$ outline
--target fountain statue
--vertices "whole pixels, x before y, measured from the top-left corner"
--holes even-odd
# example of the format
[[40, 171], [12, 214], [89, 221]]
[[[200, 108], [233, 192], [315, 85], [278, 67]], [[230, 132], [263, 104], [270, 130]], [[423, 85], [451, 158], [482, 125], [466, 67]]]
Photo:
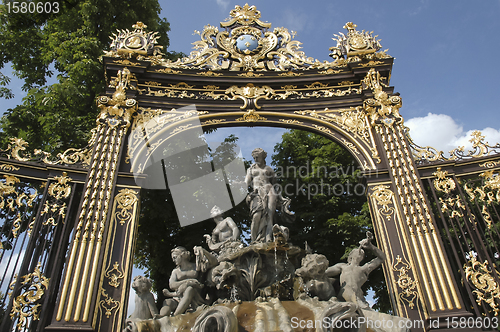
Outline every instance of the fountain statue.
[[[314, 254], [307, 245], [305, 250], [291, 244], [288, 228], [274, 223], [274, 214], [278, 213], [287, 221], [293, 220], [293, 214], [289, 210], [289, 200], [283, 197], [275, 187], [276, 177], [273, 170], [265, 164], [266, 152], [260, 148], [252, 152], [255, 162], [248, 170], [245, 181], [250, 189], [247, 199], [252, 220], [251, 231], [251, 243], [246, 247], [239, 239], [240, 232], [233, 220], [222, 216], [222, 211], [216, 206], [211, 210], [216, 226], [211, 235], [205, 235], [208, 248], [194, 247], [195, 262], [190, 261], [191, 254], [186, 248], [178, 247], [172, 250], [172, 259], [176, 264], [169, 281], [170, 290], [164, 288], [163, 293], [167, 297], [159, 313], [153, 309], [147, 310], [151, 305], [149, 289], [151, 283], [133, 285], [140, 299], [135, 301], [141, 305], [127, 321], [125, 331], [144, 331], [173, 332], [188, 331], [199, 332], [210, 331], [225, 332], [254, 331], [258, 332], [275, 331], [291, 332], [301, 328], [310, 331], [326, 332], [335, 329], [363, 332], [368, 330], [379, 332], [407, 331], [407, 319], [376, 312], [370, 308], [360, 287], [368, 280], [368, 275], [385, 261], [386, 255], [372, 243], [373, 235], [368, 231], [358, 248], [351, 251], [347, 263], [338, 263], [330, 266], [328, 259], [322, 254]], [[366, 251], [372, 251], [377, 257], [361, 266]], [[336, 278], [340, 278], [340, 288], [337, 294], [333, 284]]]

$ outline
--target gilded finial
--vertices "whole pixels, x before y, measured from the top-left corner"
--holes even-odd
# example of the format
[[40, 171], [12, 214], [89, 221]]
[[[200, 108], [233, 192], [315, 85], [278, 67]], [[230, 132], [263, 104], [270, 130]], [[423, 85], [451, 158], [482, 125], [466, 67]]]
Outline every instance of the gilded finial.
[[146, 26], [143, 22], [138, 21], [138, 22], [135, 23], [137, 24], [132, 25], [132, 29], [133, 28], [137, 30], [143, 30], [147, 28], [147, 24]]

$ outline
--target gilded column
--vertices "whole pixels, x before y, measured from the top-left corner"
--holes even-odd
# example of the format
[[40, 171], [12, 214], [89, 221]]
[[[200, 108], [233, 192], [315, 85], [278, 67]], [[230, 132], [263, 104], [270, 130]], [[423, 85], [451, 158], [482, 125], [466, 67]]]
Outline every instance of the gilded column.
[[119, 165], [124, 139], [130, 124], [131, 115], [136, 111], [137, 104], [135, 99], [127, 99], [126, 91], [133, 75], [125, 68], [117, 73], [116, 90], [111, 98], [107, 96], [98, 97], [98, 106], [101, 112], [97, 120], [97, 135], [95, 140], [94, 149], [79, 211], [71, 247], [62, 284], [53, 322], [49, 329], [55, 325], [76, 326], [92, 326], [95, 312], [94, 305], [100, 291], [103, 261], [111, 241], [110, 237], [106, 235], [110, 228], [110, 220], [114, 220], [111, 209]]
[[[429, 319], [444, 316], [468, 316], [454, 280], [443, 245], [440, 240], [433, 215], [416, 168], [404, 130], [403, 119], [398, 112], [403, 100], [397, 95], [389, 96], [383, 89], [379, 73], [372, 68], [364, 80], [364, 86], [372, 91], [373, 97], [364, 101], [364, 108], [383, 148], [380, 154], [384, 155], [388, 168], [390, 181], [385, 189], [385, 196], [391, 196], [394, 226], [387, 226], [391, 222], [381, 217], [375, 217], [378, 230], [386, 229], [386, 233], [398, 234], [387, 240], [388, 249], [398, 253], [385, 269], [391, 271], [395, 294], [404, 294], [410, 290], [415, 297], [408, 309], [415, 310], [422, 308], [422, 313], [417, 315]], [[369, 191], [373, 213], [380, 216], [385, 211], [378, 206], [381, 189], [373, 183]], [[408, 311], [399, 305], [400, 314], [409, 315]], [[400, 297], [398, 304], [403, 303]], [[411, 271], [413, 279], [409, 279]], [[395, 245], [396, 249], [388, 248]]]

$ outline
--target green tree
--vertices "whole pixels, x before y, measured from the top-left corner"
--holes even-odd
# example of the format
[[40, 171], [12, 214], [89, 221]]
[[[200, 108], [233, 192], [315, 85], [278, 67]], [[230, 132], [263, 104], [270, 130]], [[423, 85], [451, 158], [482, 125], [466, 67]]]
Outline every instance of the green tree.
[[[292, 199], [290, 209], [296, 213], [296, 221], [289, 225], [291, 241], [296, 245], [303, 246], [306, 241], [313, 251], [325, 255], [332, 265], [346, 259], [350, 251], [359, 246], [359, 241], [366, 237], [366, 231], [373, 231], [367, 200], [364, 191], [364, 187], [360, 181], [360, 170], [351, 154], [338, 144], [320, 135], [298, 130], [291, 130], [282, 135], [282, 142], [276, 145], [272, 159], [272, 164], [275, 168], [283, 195]], [[390, 311], [390, 303], [381, 267], [370, 275], [369, 282], [363, 286], [365, 291], [371, 286], [375, 292], [375, 297], [377, 301], [375, 308], [386, 312]]]
[[[129, 28], [138, 21], [144, 22], [150, 30], [159, 32], [160, 38], [159, 43], [166, 49], [169, 44], [167, 33], [170, 29], [167, 20], [159, 17], [161, 9], [157, 0], [130, 1], [116, 0], [75, 0], [59, 1], [58, 12], [42, 13], [13, 13], [12, 8], [8, 8], [5, 1], [0, 7], [0, 70], [9, 62], [17, 76], [24, 81], [23, 89], [28, 92], [21, 105], [7, 111], [0, 122], [3, 131], [1, 138], [4, 144], [10, 137], [20, 137], [26, 140], [32, 149], [41, 148], [49, 152], [59, 152], [68, 148], [85, 146], [98, 113], [95, 101], [97, 96], [103, 93], [105, 85], [102, 63], [98, 60], [110, 43], [109, 36], [118, 29]], [[6, 86], [10, 78], [0, 73], [0, 97], [13, 97], [11, 92]], [[56, 83], [47, 84], [48, 79], [56, 75]], [[174, 52], [166, 55], [174, 58], [179, 55]], [[48, 1], [33, 0], [34, 4]]]

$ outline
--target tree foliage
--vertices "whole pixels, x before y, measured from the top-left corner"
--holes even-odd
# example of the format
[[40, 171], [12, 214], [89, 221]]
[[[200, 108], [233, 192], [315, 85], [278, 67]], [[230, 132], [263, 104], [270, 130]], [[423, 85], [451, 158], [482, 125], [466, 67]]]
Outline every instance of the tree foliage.
[[[167, 33], [170, 29], [167, 20], [159, 17], [161, 9], [157, 0], [134, 1], [130, 0], [68, 0], [59, 2], [59, 13], [9, 13], [6, 4], [0, 5], [0, 70], [9, 62], [17, 76], [24, 81], [23, 89], [28, 92], [22, 103], [13, 109], [7, 110], [0, 122], [3, 131], [1, 139], [5, 143], [9, 137], [20, 137], [26, 140], [32, 148], [42, 148], [49, 152], [59, 152], [70, 147], [84, 146], [95, 123], [97, 115], [96, 97], [104, 92], [105, 82], [102, 65], [99, 59], [110, 43], [109, 36], [118, 29], [129, 28], [138, 21], [144, 22], [150, 30], [159, 32], [159, 42], [165, 49], [169, 44]], [[6, 86], [10, 78], [0, 73], [0, 97], [13, 97], [11, 92]], [[176, 57], [177, 53], [169, 53], [170, 57]], [[35, 3], [47, 1], [34, 0]]]

